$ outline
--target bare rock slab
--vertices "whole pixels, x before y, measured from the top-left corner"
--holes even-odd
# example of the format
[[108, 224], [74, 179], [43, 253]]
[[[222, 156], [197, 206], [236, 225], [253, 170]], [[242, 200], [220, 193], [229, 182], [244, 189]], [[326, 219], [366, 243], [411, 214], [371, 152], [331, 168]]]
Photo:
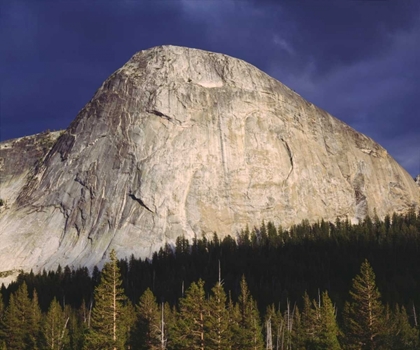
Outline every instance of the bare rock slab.
[[[68, 128], [51, 146], [36, 165], [16, 170], [2, 167], [1, 195], [8, 197], [8, 209], [0, 212], [0, 271], [37, 270], [67, 265], [91, 267], [100, 263], [113, 247], [120, 258], [131, 255], [146, 257], [166, 243], [174, 242], [177, 236], [184, 235], [188, 238], [205, 234], [234, 235], [247, 225], [259, 225], [263, 219], [287, 227], [307, 219], [311, 222], [347, 218], [356, 221], [375, 213], [380, 216], [419, 207], [419, 188], [408, 173], [377, 143], [307, 101], [284, 85], [248, 63], [225, 55], [176, 46], [161, 46], [137, 53], [127, 63], [108, 78]], [[22, 160], [18, 154], [13, 154], [8, 150], [9, 163]], [[2, 142], [0, 150], [0, 158], [7, 147]]]

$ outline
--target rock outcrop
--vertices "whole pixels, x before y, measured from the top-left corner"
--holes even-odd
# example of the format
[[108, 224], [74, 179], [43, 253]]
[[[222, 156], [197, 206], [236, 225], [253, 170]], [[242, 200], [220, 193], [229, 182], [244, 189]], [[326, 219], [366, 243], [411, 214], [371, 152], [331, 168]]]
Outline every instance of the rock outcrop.
[[10, 204], [15, 202], [20, 191], [34, 173], [37, 167], [41, 165], [44, 157], [50, 150], [62, 131], [57, 131], [53, 132], [48, 131], [35, 135], [10, 140], [0, 143], [0, 181], [1, 187], [0, 198], [4, 202], [0, 210], [4, 210], [10, 206]]
[[287, 227], [306, 218], [312, 222], [322, 219], [334, 221], [337, 217], [358, 220], [375, 211], [380, 216], [393, 212], [402, 212], [419, 205], [419, 190], [410, 175], [395, 162], [381, 146], [307, 101], [287, 87], [248, 63], [225, 55], [181, 47], [163, 46], [139, 52], [107, 79], [69, 127], [36, 166], [19, 174], [10, 173], [1, 180], [1, 195], [6, 197], [9, 207], [0, 214], [0, 271], [54, 268], [58, 265], [98, 265], [110, 249], [114, 248], [119, 256], [147, 256], [167, 242], [173, 242], [178, 235], [189, 237], [205, 234], [233, 235], [247, 224], [251, 226], [270, 220]]

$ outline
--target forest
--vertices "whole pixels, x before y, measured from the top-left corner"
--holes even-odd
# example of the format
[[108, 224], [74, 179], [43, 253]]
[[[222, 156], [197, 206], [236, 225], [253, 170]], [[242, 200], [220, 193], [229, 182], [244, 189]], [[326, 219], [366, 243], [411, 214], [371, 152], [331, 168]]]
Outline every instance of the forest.
[[179, 236], [175, 244], [163, 247], [149, 259], [130, 258], [119, 260], [113, 250], [101, 272], [96, 266], [91, 272], [86, 268], [73, 269], [59, 266], [55, 271], [21, 273], [15, 282], [0, 289], [0, 349], [202, 349], [420, 349], [419, 321], [420, 297], [420, 213], [412, 210], [406, 214], [387, 216], [382, 220], [377, 217], [367, 217], [359, 224], [351, 224], [349, 220], [337, 220], [333, 223], [322, 221], [310, 224], [308, 220], [287, 229], [269, 222], [253, 228], [246, 227], [234, 237], [201, 237], [190, 240]]

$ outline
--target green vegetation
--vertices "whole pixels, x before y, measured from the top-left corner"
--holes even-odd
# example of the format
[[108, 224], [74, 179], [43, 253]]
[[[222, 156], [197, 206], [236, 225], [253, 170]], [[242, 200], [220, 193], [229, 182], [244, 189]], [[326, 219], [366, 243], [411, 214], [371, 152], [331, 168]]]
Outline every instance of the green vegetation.
[[95, 289], [94, 296], [95, 304], [92, 311], [90, 327], [88, 329], [85, 340], [85, 348], [90, 350], [99, 349], [122, 349], [127, 341], [131, 321], [130, 312], [126, 297], [121, 286], [122, 282], [115, 251], [112, 251], [110, 255], [110, 262], [104, 265], [101, 275], [101, 280], [99, 284]]
[[5, 204], [3, 199], [0, 198], [0, 207], [1, 207]]
[[235, 239], [231, 237], [189, 240], [179, 236], [174, 247], [166, 245], [149, 260], [132, 259], [118, 261], [114, 251], [101, 273], [96, 267], [91, 273], [85, 268], [73, 270], [67, 267], [39, 274], [23, 273], [8, 288], [2, 287], [0, 297], [0, 349], [135, 349], [419, 349], [420, 345], [417, 309], [420, 305], [420, 215], [412, 211], [406, 215], [394, 215], [383, 220], [367, 218], [357, 226], [338, 219], [335, 223], [321, 222], [311, 225], [307, 221], [286, 230], [268, 223], [252, 230], [246, 229]]
[[54, 145], [55, 141], [51, 136], [51, 131], [49, 130], [43, 131], [40, 135], [39, 143], [44, 153], [50, 150], [53, 145]]
[[45, 314], [43, 323], [42, 324], [42, 331], [41, 331], [44, 336], [44, 344], [46, 348], [51, 349], [62, 349], [69, 344], [68, 323], [70, 318], [62, 308], [58, 301], [54, 298], [50, 305], [47, 313]]
[[380, 300], [381, 296], [376, 286], [375, 275], [368, 261], [366, 259], [362, 264], [360, 274], [354, 278], [352, 288], [350, 292], [351, 302], [346, 304], [344, 308], [345, 315], [345, 324], [347, 331], [348, 344], [352, 348], [357, 348], [376, 349], [382, 337], [386, 336], [387, 332], [384, 315], [384, 308]]
[[16, 272], [23, 273], [23, 271], [21, 270], [8, 270], [6, 271], [1, 271], [0, 273], [0, 277], [3, 278], [10, 276], [16, 273]]

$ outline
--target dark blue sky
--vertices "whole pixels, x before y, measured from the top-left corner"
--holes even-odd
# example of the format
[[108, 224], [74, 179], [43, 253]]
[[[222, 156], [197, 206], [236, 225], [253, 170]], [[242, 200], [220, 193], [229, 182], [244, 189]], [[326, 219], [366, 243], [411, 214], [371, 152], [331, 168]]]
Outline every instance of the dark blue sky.
[[245, 1], [216, 0], [84, 1], [0, 0], [0, 140], [34, 134], [48, 129], [55, 130], [66, 128], [104, 80], [114, 71], [120, 67], [137, 51], [164, 44], [180, 45], [224, 53], [251, 63], [290, 87], [307, 99], [377, 141], [414, 176], [420, 173], [420, 1], [312, 1]]

